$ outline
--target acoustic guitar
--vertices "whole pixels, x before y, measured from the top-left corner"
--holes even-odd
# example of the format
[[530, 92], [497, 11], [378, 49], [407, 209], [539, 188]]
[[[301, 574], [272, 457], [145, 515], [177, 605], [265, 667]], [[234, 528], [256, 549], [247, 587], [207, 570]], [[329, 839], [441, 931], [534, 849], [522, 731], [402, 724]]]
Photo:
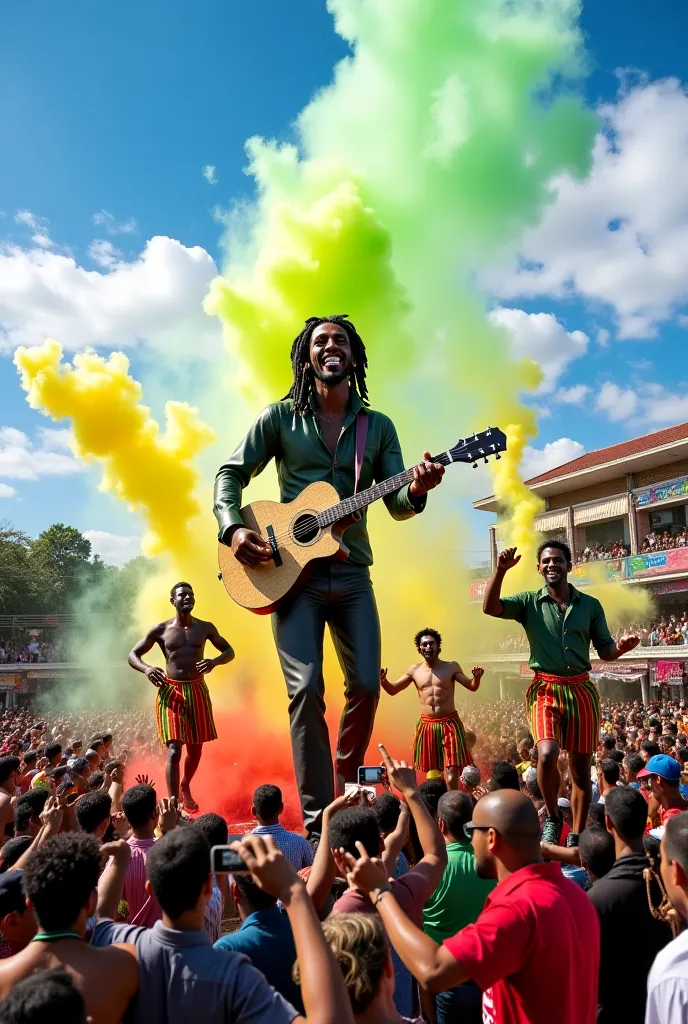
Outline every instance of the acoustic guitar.
[[[413, 481], [413, 469], [409, 469], [342, 500], [334, 487], [326, 481], [316, 482], [305, 488], [297, 498], [290, 502], [257, 501], [241, 509], [242, 519], [246, 527], [258, 534], [271, 545], [273, 558], [253, 568], [242, 564], [227, 545], [219, 544], [219, 576], [231, 598], [239, 605], [257, 614], [269, 614], [289, 595], [293, 593], [305, 578], [312, 560], [327, 558], [346, 560], [349, 552], [342, 539], [343, 532], [359, 518], [358, 513], [373, 502]], [[505, 433], [493, 427], [463, 440], [431, 460], [444, 466], [459, 462], [476, 465], [478, 460], [500, 455], [507, 447]]]

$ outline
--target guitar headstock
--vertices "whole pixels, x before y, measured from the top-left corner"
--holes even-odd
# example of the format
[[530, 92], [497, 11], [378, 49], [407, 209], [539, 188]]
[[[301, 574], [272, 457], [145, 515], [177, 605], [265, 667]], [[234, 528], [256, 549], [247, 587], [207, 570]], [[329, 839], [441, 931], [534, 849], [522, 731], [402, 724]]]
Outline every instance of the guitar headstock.
[[500, 453], [507, 450], [507, 437], [499, 428], [490, 427], [485, 430], [474, 434], [466, 438], [459, 439], [455, 445], [444, 453], [440, 460], [447, 463], [454, 462], [472, 463], [474, 469], [481, 458], [486, 464], [490, 457], [500, 458]]

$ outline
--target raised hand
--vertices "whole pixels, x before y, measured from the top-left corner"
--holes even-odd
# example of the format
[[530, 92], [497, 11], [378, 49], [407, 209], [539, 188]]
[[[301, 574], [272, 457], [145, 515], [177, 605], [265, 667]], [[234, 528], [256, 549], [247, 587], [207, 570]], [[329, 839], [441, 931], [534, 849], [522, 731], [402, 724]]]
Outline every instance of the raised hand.
[[350, 790], [344, 794], [335, 798], [324, 810], [323, 816], [330, 820], [336, 814], [345, 809], [361, 805], [361, 790], [357, 788], [354, 790]]
[[262, 889], [275, 897], [280, 898], [286, 903], [289, 897], [289, 891], [296, 882], [301, 882], [292, 864], [277, 847], [272, 836], [264, 836], [249, 834], [243, 840], [232, 843], [231, 848], [240, 855], [256, 884]]
[[361, 842], [357, 841], [355, 845], [360, 855], [358, 860], [342, 848], [333, 852], [335, 861], [339, 870], [347, 880], [350, 886], [359, 889], [369, 895], [389, 887], [390, 881], [386, 870], [380, 858], [370, 858]]
[[388, 681], [387, 673], [387, 669], [383, 667], [380, 671], [380, 681], [382, 685]]
[[639, 645], [640, 641], [638, 636], [624, 634], [617, 642], [617, 648], [622, 655], [630, 651]]
[[410, 486], [410, 492], [414, 497], [419, 497], [423, 495], [440, 484], [446, 469], [441, 464], [432, 462], [432, 458], [430, 452], [425, 452], [423, 456], [423, 460], [416, 465], [413, 470], [414, 478]]
[[40, 816], [43, 825], [47, 827], [52, 835], [60, 831], [64, 815], [64, 803], [58, 798], [54, 796], [50, 796], [46, 802]]
[[162, 798], [157, 807], [158, 817], [158, 825], [162, 833], [165, 834], [170, 831], [178, 825], [180, 816], [177, 800], [174, 796], [169, 798]]
[[382, 755], [383, 763], [387, 771], [388, 778], [391, 785], [396, 789], [405, 797], [417, 791], [417, 787], [416, 773], [414, 768], [407, 765], [406, 761], [395, 761], [391, 759], [383, 744], [379, 744], [379, 748]]
[[484, 673], [484, 668], [476, 666], [472, 670], [472, 677], [476, 684], [479, 683]]
[[505, 572], [514, 567], [521, 560], [521, 555], [516, 555], [517, 548], [515, 547], [505, 549], [498, 555], [497, 565], [498, 569]]
[[140, 785], [146, 785], [151, 787], [151, 788], [155, 789], [155, 784], [153, 780], [151, 780], [147, 774], [140, 774], [135, 776], [135, 782]]

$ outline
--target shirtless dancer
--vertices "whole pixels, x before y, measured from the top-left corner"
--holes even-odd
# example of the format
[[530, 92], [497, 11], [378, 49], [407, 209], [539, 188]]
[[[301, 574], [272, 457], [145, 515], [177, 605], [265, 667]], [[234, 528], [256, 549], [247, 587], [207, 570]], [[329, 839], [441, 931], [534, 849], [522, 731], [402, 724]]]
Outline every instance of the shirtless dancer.
[[[131, 667], [145, 674], [158, 690], [156, 706], [156, 722], [160, 742], [168, 748], [166, 775], [169, 796], [178, 799], [180, 788], [179, 771], [182, 747], [186, 743], [187, 749], [181, 786], [183, 805], [188, 811], [198, 811], [198, 806], [190, 794], [190, 782], [197, 770], [202, 752], [202, 744], [217, 738], [209, 692], [203, 676], [215, 667], [233, 661], [235, 654], [228, 641], [220, 636], [214, 624], [191, 616], [196, 601], [189, 583], [181, 582], [172, 587], [170, 601], [175, 609], [175, 617], [157, 624], [131, 651], [128, 660]], [[141, 657], [153, 648], [157, 643], [166, 661], [166, 670], [145, 663]], [[207, 640], [222, 653], [214, 659], [206, 659], [203, 652]]]
[[440, 660], [441, 636], [436, 630], [427, 627], [415, 635], [414, 642], [424, 661], [411, 666], [404, 675], [394, 682], [388, 681], [386, 668], [381, 671], [381, 686], [388, 694], [395, 695], [414, 683], [417, 689], [421, 706], [421, 716], [418, 722], [414, 744], [414, 768], [426, 772], [445, 771], [448, 789], [457, 789], [460, 775], [465, 766], [473, 764], [463, 725], [455, 708], [454, 699], [455, 682], [459, 682], [471, 692], [477, 691], [484, 669], [474, 666], [471, 678], [464, 674], [458, 662]]

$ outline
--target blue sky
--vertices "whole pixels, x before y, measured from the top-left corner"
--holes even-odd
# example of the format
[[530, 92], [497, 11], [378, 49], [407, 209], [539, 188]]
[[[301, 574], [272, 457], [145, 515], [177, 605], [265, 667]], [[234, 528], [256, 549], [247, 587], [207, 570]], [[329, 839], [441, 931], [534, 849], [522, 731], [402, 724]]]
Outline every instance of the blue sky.
[[[159, 234], [220, 260], [221, 227], [212, 211], [251, 191], [242, 146], [251, 134], [289, 139], [291, 122], [346, 51], [321, 0], [255, 0], [252, 4], [215, 0], [150, 0], [106, 5], [84, 0], [0, 5], [0, 243], [15, 256], [38, 248], [58, 256], [72, 255], [79, 266], [105, 276], [115, 260], [135, 260], [148, 240]], [[551, 443], [568, 456], [688, 418], [688, 374], [675, 354], [685, 351], [688, 266], [688, 187], [683, 180], [688, 153], [688, 98], [666, 79], [688, 80], [688, 8], [682, 0], [596, 0], [584, 4], [582, 19], [591, 65], [586, 94], [590, 105], [611, 104], [607, 113], [624, 140], [620, 153], [599, 157], [599, 179], [592, 189], [556, 203], [550, 225], [525, 242], [527, 254], [546, 268], [534, 281], [503, 269], [495, 274], [497, 299], [518, 350], [537, 355], [539, 343], [560, 358], [549, 370], [549, 389], [535, 399], [541, 411], [539, 449]], [[42, 284], [17, 259], [0, 271], [0, 379], [0, 516], [33, 534], [58, 519], [118, 537], [135, 537], [139, 523], [111, 499], [94, 494], [94, 474], [73, 472], [63, 433], [41, 431], [52, 424], [28, 408], [11, 363], [10, 346], [73, 324], [75, 337], [87, 343], [92, 321], [76, 324], [76, 312], [49, 305], [41, 310]], [[607, 251], [593, 223], [603, 208], [613, 220], [617, 195], [624, 198], [619, 250]], [[560, 235], [572, 212], [581, 232], [579, 254], [570, 257]], [[632, 243], [622, 241], [624, 228], [642, 240], [650, 264], [638, 271]], [[106, 540], [101, 545], [105, 556], [120, 559], [135, 547]], [[533, 469], [552, 464], [556, 449], [532, 454]], [[636, 70], [619, 96], [619, 68]], [[201, 170], [212, 165], [217, 184], [209, 184]]]

